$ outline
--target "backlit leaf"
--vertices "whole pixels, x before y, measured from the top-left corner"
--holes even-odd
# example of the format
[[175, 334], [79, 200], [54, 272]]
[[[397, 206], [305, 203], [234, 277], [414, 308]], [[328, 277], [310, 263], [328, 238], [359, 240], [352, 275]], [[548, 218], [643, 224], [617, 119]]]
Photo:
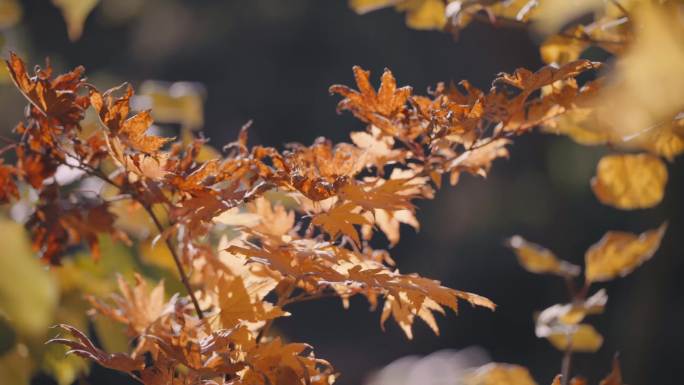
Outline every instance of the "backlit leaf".
[[603, 203], [622, 209], [632, 209], [649, 208], [658, 204], [662, 200], [668, 177], [667, 169], [664, 163], [657, 157], [647, 154], [621, 154], [604, 156], [598, 163], [596, 176], [591, 180], [591, 186], [597, 198]]
[[588, 324], [579, 324], [579, 325], [569, 328], [568, 331], [560, 331], [552, 333], [547, 336], [546, 337], [552, 345], [561, 351], [565, 351], [569, 347], [572, 352], [588, 352], [586, 353], [596, 352], [603, 345], [603, 337], [596, 331], [594, 327]]
[[606, 281], [625, 276], [652, 257], [658, 249], [668, 225], [664, 223], [656, 229], [647, 231], [641, 234], [636, 234], [619, 231], [610, 231], [603, 236], [600, 241], [589, 248], [585, 255], [586, 270], [585, 277], [587, 282], [595, 282]]
[[557, 258], [553, 252], [539, 245], [527, 241], [520, 236], [516, 235], [508, 239], [507, 244], [514, 251], [518, 258], [518, 262], [527, 270], [534, 273], [541, 273], [554, 274], [566, 276], [577, 276], [580, 271], [579, 267]]

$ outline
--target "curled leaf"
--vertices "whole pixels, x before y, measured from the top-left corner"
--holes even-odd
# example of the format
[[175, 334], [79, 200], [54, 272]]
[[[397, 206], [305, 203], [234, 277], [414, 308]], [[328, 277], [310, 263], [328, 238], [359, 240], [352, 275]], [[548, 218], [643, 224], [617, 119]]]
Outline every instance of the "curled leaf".
[[580, 271], [579, 267], [557, 258], [553, 252], [537, 244], [529, 242], [520, 236], [516, 235], [507, 240], [507, 246], [511, 248], [515, 253], [521, 266], [532, 273], [545, 274], [554, 274], [564, 276], [577, 276]]

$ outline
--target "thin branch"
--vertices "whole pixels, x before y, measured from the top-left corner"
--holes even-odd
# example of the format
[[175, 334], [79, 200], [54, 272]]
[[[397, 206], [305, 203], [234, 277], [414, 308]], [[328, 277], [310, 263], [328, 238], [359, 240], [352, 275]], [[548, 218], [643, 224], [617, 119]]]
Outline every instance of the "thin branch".
[[[191, 299], [197, 314], [200, 319], [204, 319], [204, 315], [197, 299], [192, 290], [186, 273], [178, 254], [168, 238], [167, 237], [163, 237], [167, 247], [171, 253], [183, 284]], [[156, 215], [148, 205], [143, 204], [147, 212], [155, 224], [159, 232], [160, 236], [164, 233], [164, 228]]]
[[571, 336], [568, 336], [568, 343], [563, 356], [561, 370], [561, 375], [562, 375], [561, 379], [562, 385], [568, 385], [571, 370], [572, 360], [572, 343]]

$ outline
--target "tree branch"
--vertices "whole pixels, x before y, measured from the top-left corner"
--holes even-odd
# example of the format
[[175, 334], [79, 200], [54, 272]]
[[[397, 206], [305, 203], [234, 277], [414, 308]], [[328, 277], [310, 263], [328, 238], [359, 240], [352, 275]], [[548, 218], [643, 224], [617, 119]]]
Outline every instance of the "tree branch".
[[[192, 290], [186, 273], [182, 264], [179, 256], [168, 238], [164, 238], [165, 244], [171, 253], [183, 284], [188, 292], [197, 314], [200, 319], [204, 319], [204, 315], [197, 299]], [[156, 215], [148, 205], [143, 204], [143, 206], [155, 224], [159, 232], [160, 236], [164, 233], [164, 228]]]

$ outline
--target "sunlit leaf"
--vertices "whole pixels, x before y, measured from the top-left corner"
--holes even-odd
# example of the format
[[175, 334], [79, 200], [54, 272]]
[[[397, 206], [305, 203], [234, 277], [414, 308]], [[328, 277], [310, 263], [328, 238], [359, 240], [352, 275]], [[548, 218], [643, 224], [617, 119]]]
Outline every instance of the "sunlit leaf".
[[0, 307], [14, 328], [24, 335], [40, 336], [44, 334], [52, 322], [58, 298], [55, 283], [36, 258], [30, 247], [25, 230], [21, 225], [5, 219], [0, 219], [0, 231], [3, 241], [3, 249], [6, 257], [0, 259]]
[[555, 274], [565, 276], [577, 276], [580, 271], [579, 266], [574, 265], [562, 260], [558, 259], [553, 252], [539, 245], [527, 241], [520, 236], [515, 235], [507, 240], [507, 245], [514, 251], [518, 258], [518, 262], [527, 270], [534, 273], [541, 273]]
[[636, 234], [618, 231], [610, 231], [603, 236], [600, 241], [589, 248], [585, 255], [586, 270], [585, 277], [587, 282], [593, 282], [606, 281], [625, 276], [652, 257], [658, 249], [668, 225], [665, 223], [656, 229], [647, 231], [641, 234]]
[[660, 203], [663, 198], [668, 176], [667, 168], [659, 158], [648, 154], [622, 154], [604, 156], [598, 163], [596, 175], [591, 181], [591, 186], [596, 196], [602, 203], [622, 209], [628, 209], [650, 208]]
[[588, 324], [581, 324], [568, 328], [566, 332], [561, 331], [555, 332], [550, 334], [546, 337], [553, 346], [562, 351], [569, 349], [574, 352], [596, 352], [603, 345], [603, 337], [598, 333], [594, 327]]

